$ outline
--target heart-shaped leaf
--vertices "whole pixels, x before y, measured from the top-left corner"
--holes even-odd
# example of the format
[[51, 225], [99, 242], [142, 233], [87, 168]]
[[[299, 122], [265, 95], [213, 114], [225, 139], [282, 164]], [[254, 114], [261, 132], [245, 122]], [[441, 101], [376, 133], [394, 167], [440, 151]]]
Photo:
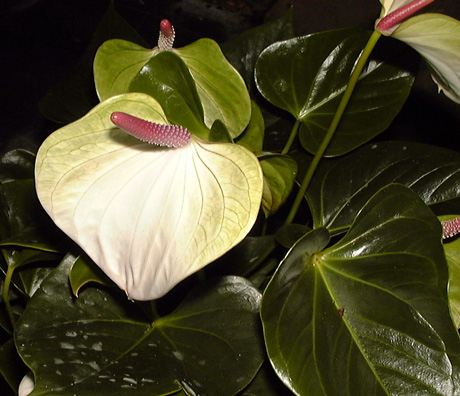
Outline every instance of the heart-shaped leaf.
[[90, 395], [97, 389], [97, 395], [165, 395], [184, 389], [189, 394], [232, 396], [249, 383], [255, 375], [263, 361], [263, 355], [258, 310], [260, 298], [260, 293], [243, 278], [228, 277], [205, 284], [191, 293], [173, 312], [150, 323], [135, 305], [124, 298], [100, 289], [86, 288], [76, 301], [66, 281], [75, 258], [69, 255], [47, 280], [29, 303], [17, 326], [16, 341], [18, 352], [35, 375], [35, 388], [31, 395]]
[[161, 297], [184, 278], [202, 268], [239, 243], [251, 229], [257, 217], [261, 201], [263, 178], [258, 159], [242, 146], [234, 144], [207, 143], [193, 137], [187, 145], [179, 148], [169, 148], [154, 146], [136, 139], [115, 127], [109, 118], [114, 111], [121, 111], [146, 120], [165, 124], [166, 120], [160, 105], [149, 95], [134, 93], [110, 98], [95, 108], [83, 118], [55, 132], [46, 139], [37, 154], [36, 183], [39, 198], [46, 211], [61, 229], [75, 241], [109, 277], [133, 299], [147, 300]]
[[399, 183], [408, 186], [418, 194], [426, 204], [431, 205], [455, 198], [460, 196], [460, 175], [458, 171], [460, 164], [460, 156], [458, 152], [423, 144], [411, 142], [382, 142], [367, 145], [343, 158], [329, 161], [321, 165], [307, 192], [307, 197], [313, 216], [315, 227], [327, 227], [332, 234], [342, 232], [350, 226], [359, 210], [375, 192], [390, 183]]
[[460, 340], [450, 318], [447, 300], [447, 268], [441, 243], [441, 227], [439, 221], [414, 192], [401, 185], [393, 184], [381, 190], [371, 198], [360, 212], [348, 234], [334, 246], [322, 251], [328, 240], [328, 232], [322, 228], [309, 233], [295, 245], [283, 261], [264, 294], [261, 312], [267, 349], [273, 366], [284, 383], [299, 395], [389, 396], [422, 395], [455, 396], [460, 386]]
[[[354, 29], [343, 29], [323, 32], [275, 43], [263, 51], [256, 65], [255, 74], [257, 87], [264, 97], [276, 106], [286, 110], [303, 123], [300, 133], [300, 137], [303, 147], [311, 153], [315, 153], [323, 139], [335, 113], [357, 59], [369, 37], [369, 32]], [[414, 78], [408, 73], [390, 65], [371, 61], [363, 72], [333, 138], [326, 152], [326, 156], [336, 156], [349, 152], [385, 130], [400, 110], [408, 95]]]

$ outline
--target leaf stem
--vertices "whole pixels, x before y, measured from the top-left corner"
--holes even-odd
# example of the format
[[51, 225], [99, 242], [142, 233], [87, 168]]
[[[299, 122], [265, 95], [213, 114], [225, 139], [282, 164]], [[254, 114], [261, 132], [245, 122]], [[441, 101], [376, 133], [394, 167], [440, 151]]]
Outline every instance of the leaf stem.
[[301, 122], [299, 121], [301, 120], [296, 120], [296, 121], [292, 129], [288, 140], [286, 144], [281, 153], [283, 155], [288, 153], [293, 143], [296, 136]]
[[16, 320], [13, 313], [11, 305], [9, 299], [9, 291], [12, 278], [15, 268], [15, 266], [8, 266], [8, 268], [5, 276], [3, 288], [3, 295], [2, 295], [6, 310], [8, 314], [11, 323], [13, 327], [14, 327]]
[[359, 58], [353, 71], [350, 76], [347, 86], [326, 134], [313, 159], [305, 175], [291, 209], [285, 221], [285, 224], [290, 224], [295, 217], [316, 169], [328, 146], [337, 128], [350, 99], [362, 71], [372, 51], [381, 35], [379, 31], [375, 30], [370, 37]]

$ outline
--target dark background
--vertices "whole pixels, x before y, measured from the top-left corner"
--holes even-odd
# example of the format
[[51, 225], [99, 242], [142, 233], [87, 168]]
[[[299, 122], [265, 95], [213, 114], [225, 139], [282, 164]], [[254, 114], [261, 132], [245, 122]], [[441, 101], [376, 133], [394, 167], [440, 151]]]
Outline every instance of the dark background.
[[[43, 139], [60, 126], [44, 117], [39, 109], [39, 102], [52, 87], [68, 75], [82, 57], [98, 24], [109, 4], [110, 0], [6, 0], [0, 12], [0, 105], [0, 154], [14, 148], [25, 148], [35, 152]], [[210, 37], [221, 43], [232, 36], [259, 24], [282, 15], [290, 5], [294, 6], [296, 34], [301, 35], [329, 29], [354, 26], [371, 29], [380, 11], [380, 3], [376, 0], [300, 0], [296, 1], [278, 0], [179, 0], [175, 1], [157, 0], [114, 0], [114, 6], [117, 12], [131, 24], [152, 47], [156, 44], [159, 22], [164, 18], [171, 20], [176, 29], [176, 46], [180, 47], [202, 37]], [[429, 142], [460, 150], [460, 105], [453, 103], [437, 91], [428, 71], [417, 55], [409, 50], [412, 65], [418, 76], [410, 98], [401, 113], [381, 139], [403, 139]], [[460, 19], [460, 2], [456, 0], [439, 0], [428, 7], [426, 11], [444, 13]]]

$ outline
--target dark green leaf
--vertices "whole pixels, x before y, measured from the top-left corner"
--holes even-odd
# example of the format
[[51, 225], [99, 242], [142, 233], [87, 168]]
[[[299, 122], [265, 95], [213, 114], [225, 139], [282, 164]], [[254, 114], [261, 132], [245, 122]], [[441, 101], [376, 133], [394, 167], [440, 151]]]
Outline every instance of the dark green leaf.
[[57, 122], [66, 123], [72, 122], [86, 114], [91, 108], [95, 106], [98, 102], [94, 87], [93, 70], [93, 61], [98, 47], [107, 40], [114, 38], [124, 39], [134, 41], [142, 45], [147, 46], [145, 42], [133, 29], [115, 10], [111, 1], [107, 10], [100, 22], [85, 53], [82, 58], [68, 76], [51, 89], [43, 99], [40, 104], [40, 109], [45, 116]]
[[245, 32], [232, 38], [222, 45], [222, 51], [231, 64], [239, 71], [246, 83], [250, 92], [251, 92], [254, 86], [254, 67], [258, 57], [263, 50], [268, 46], [277, 41], [284, 40], [294, 37], [292, 7], [283, 16], [279, 18]]
[[158, 101], [161, 105], [170, 123], [178, 125], [188, 129], [192, 133], [207, 140], [209, 134], [209, 130], [205, 125], [203, 119], [203, 110], [194, 81], [189, 70], [180, 57], [169, 51], [164, 51], [149, 60], [132, 81], [129, 88], [129, 92], [139, 92], [148, 94]]
[[431, 205], [458, 197], [460, 193], [460, 154], [447, 149], [416, 143], [390, 142], [382, 142], [368, 145], [341, 159], [328, 160], [321, 164], [307, 192], [307, 198], [313, 215], [315, 228], [325, 226], [333, 234], [341, 232], [350, 226], [356, 215], [361, 208], [374, 193], [389, 183], [399, 183], [408, 186], [418, 194], [426, 204]]
[[334, 246], [322, 251], [328, 239], [328, 232], [322, 228], [309, 233], [297, 243], [283, 261], [265, 292], [261, 312], [268, 354], [280, 378], [298, 395], [386, 396], [431, 395], [454, 396], [459, 389], [460, 341], [450, 317], [447, 302], [447, 268], [441, 243], [441, 227], [438, 220], [414, 192], [403, 186], [393, 184], [376, 193], [360, 212], [348, 234]]
[[281, 155], [266, 154], [259, 157], [264, 176], [264, 186], [262, 198], [262, 208], [266, 217], [276, 213], [279, 208], [287, 199], [292, 189], [297, 172], [297, 165], [294, 159], [287, 156]]
[[[288, 111], [298, 120], [303, 122], [299, 134], [303, 147], [311, 153], [316, 152], [328, 129], [348, 82], [351, 71], [369, 36], [368, 32], [355, 29], [343, 29], [318, 33], [273, 44], [262, 53], [256, 65], [256, 82], [259, 89], [266, 99], [276, 106]], [[414, 79], [409, 73], [387, 64], [371, 61], [362, 74], [336, 132], [326, 152], [326, 156], [335, 156], [344, 154], [358, 147], [386, 129], [406, 100]]]
[[248, 384], [256, 374], [263, 360], [258, 314], [260, 295], [255, 288], [242, 278], [228, 277], [205, 284], [191, 293], [172, 313], [150, 323], [138, 309], [136, 304], [128, 301], [122, 294], [94, 288], [85, 288], [78, 299], [74, 298], [67, 282], [69, 271], [76, 258], [69, 256], [43, 283], [40, 289], [30, 301], [17, 326], [15, 341], [21, 356], [34, 373], [36, 386], [32, 395], [91, 395], [96, 388], [98, 395], [162, 395], [177, 392], [183, 388], [188, 394], [213, 395], [234, 395]]
[[369, 32], [356, 29], [343, 29], [317, 33], [274, 43], [262, 52], [256, 64], [255, 73], [255, 80], [258, 89], [265, 98], [274, 105], [291, 113], [296, 119], [304, 121], [309, 117], [312, 110], [311, 106], [329, 102], [343, 92], [344, 85], [348, 83], [349, 77], [358, 56], [369, 37]]
[[[409, 94], [414, 79], [409, 73], [389, 64], [371, 62], [363, 72], [337, 129], [325, 153], [326, 156], [339, 156], [351, 151], [367, 142], [380, 133], [386, 130], [395, 117], [399, 113]], [[315, 108], [301, 126], [299, 132], [299, 136], [303, 147], [311, 153], [316, 153], [324, 137], [331, 122], [341, 97], [337, 96], [329, 102]]]

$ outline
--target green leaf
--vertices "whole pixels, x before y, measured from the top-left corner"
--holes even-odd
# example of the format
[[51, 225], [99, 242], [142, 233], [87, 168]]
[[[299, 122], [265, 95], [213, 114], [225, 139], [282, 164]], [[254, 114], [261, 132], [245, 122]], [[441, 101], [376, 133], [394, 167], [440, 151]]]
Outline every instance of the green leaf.
[[334, 246], [322, 251], [328, 240], [328, 232], [322, 228], [309, 233], [296, 244], [283, 261], [264, 294], [261, 312], [268, 354], [279, 376], [296, 394], [307, 395], [379, 396], [424, 395], [454, 396], [459, 388], [460, 341], [449, 314], [446, 292], [448, 277], [446, 264], [441, 243], [441, 227], [439, 221], [414, 192], [401, 185], [390, 185], [374, 195], [360, 212], [348, 234]]
[[315, 228], [325, 226], [333, 235], [342, 232], [348, 228], [361, 208], [373, 194], [386, 185], [394, 182], [406, 185], [418, 194], [428, 206], [455, 198], [460, 196], [460, 176], [458, 170], [460, 166], [460, 154], [454, 151], [433, 146], [411, 142], [381, 142], [367, 145], [341, 159], [330, 160], [320, 165], [307, 193], [307, 197], [313, 216]]
[[232, 38], [222, 45], [222, 51], [231, 64], [236, 68], [243, 78], [250, 92], [252, 92], [254, 85], [254, 70], [256, 62], [261, 52], [267, 47], [275, 42], [289, 39], [294, 37], [293, 16], [292, 8], [291, 8], [281, 17], [249, 30]]
[[188, 67], [196, 85], [203, 106], [205, 123], [209, 129], [216, 120], [221, 120], [227, 128], [232, 138], [239, 136], [248, 124], [251, 116], [251, 106], [249, 94], [245, 84], [241, 76], [227, 60], [216, 42], [209, 39], [201, 39], [189, 45], [175, 50]]
[[17, 325], [16, 340], [19, 353], [34, 374], [36, 386], [31, 395], [91, 395], [96, 388], [98, 395], [162, 395], [177, 392], [182, 388], [189, 394], [216, 395], [233, 395], [246, 386], [256, 374], [263, 360], [258, 314], [260, 295], [257, 290], [242, 278], [228, 277], [205, 284], [191, 293], [173, 312], [151, 323], [142, 317], [135, 304], [101, 289], [88, 288], [81, 292], [79, 298], [75, 301], [67, 282], [68, 273], [76, 258], [69, 256], [45, 282], [30, 302]]
[[[295, 118], [303, 123], [299, 133], [302, 145], [308, 152], [315, 153], [325, 136], [349, 80], [350, 74], [358, 57], [369, 37], [369, 32], [353, 29], [344, 29], [318, 33], [273, 44], [262, 52], [256, 66], [255, 74], [257, 86], [262, 95], [273, 104], [291, 113]], [[326, 152], [325, 156], [337, 156], [349, 152], [384, 131], [399, 112], [409, 93], [414, 78], [407, 72], [387, 64], [371, 61], [362, 74], [336, 132]]]
[[276, 213], [279, 208], [287, 199], [292, 189], [297, 172], [297, 165], [294, 159], [287, 156], [281, 155], [266, 154], [259, 157], [264, 176], [264, 188], [262, 196], [262, 208], [266, 217]]
[[45, 116], [57, 122], [64, 123], [69, 123], [81, 117], [93, 107], [98, 102], [96, 93], [94, 88], [93, 67], [93, 62], [99, 46], [107, 40], [115, 38], [134, 41], [142, 45], [146, 45], [145, 41], [134, 30], [115, 10], [111, 1], [104, 16], [101, 20], [93, 35], [90, 43], [82, 58], [73, 69], [71, 69], [66, 77], [50, 90], [40, 103], [40, 109]]
[[203, 110], [195, 83], [187, 67], [180, 57], [170, 51], [165, 51], [152, 58], [133, 79], [129, 87], [129, 92], [138, 92], [145, 93], [153, 97], [162, 107], [169, 122], [186, 128], [192, 133], [206, 140], [209, 138], [209, 130], [203, 122]]
[[69, 276], [70, 285], [73, 293], [77, 298], [81, 288], [89, 283], [94, 282], [104, 285], [114, 285], [101, 269], [86, 255], [82, 255], [77, 258], [70, 271]]
[[291, 113], [296, 119], [304, 121], [309, 117], [312, 110], [320, 104], [329, 102], [340, 94], [348, 80], [356, 59], [369, 38], [369, 32], [353, 29], [342, 29], [317, 33], [274, 43], [265, 49], [260, 55], [255, 68], [255, 79], [258, 90], [272, 104]]
[[263, 116], [261, 111], [259, 107], [255, 102], [251, 101], [251, 119], [246, 129], [238, 138], [235, 142], [245, 147], [252, 152], [255, 153], [262, 151], [263, 144], [264, 138], [264, 132], [265, 128]]

